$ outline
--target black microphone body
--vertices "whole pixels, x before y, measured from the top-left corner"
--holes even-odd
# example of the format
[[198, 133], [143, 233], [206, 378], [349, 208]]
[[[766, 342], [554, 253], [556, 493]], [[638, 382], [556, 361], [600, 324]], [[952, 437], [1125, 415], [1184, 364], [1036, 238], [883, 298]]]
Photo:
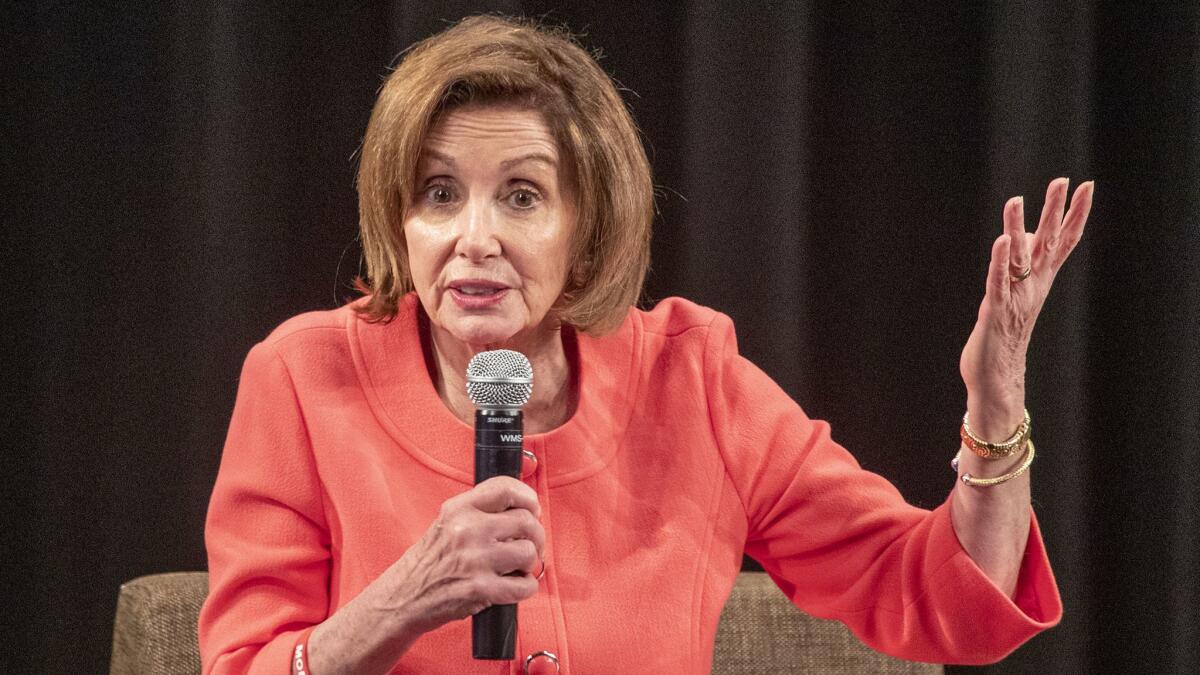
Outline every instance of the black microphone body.
[[[475, 418], [475, 483], [478, 484], [490, 478], [503, 475], [519, 478], [522, 466], [523, 428], [522, 412], [518, 409], [478, 409]], [[497, 660], [514, 658], [517, 623], [517, 604], [491, 606], [472, 616], [472, 649], [474, 658]]]

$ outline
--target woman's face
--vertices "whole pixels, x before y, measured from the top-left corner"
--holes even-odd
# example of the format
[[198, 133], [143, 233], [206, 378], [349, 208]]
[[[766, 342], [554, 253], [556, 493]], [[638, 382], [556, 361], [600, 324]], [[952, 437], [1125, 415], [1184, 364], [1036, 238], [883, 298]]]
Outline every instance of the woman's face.
[[416, 192], [403, 223], [410, 269], [416, 291], [434, 326], [476, 349], [490, 348], [552, 324], [547, 313], [564, 288], [576, 213], [569, 175], [549, 127], [537, 111], [503, 106], [469, 106], [439, 116], [426, 138], [417, 169]]

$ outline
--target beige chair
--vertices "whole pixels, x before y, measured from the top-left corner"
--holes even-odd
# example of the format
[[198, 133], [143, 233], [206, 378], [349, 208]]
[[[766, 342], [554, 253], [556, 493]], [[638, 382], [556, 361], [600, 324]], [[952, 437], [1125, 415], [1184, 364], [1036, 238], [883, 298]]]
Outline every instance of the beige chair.
[[840, 622], [814, 618], [797, 609], [764, 572], [741, 572], [722, 613], [716, 638], [712, 673], [722, 675], [746, 674], [767, 675], [804, 673], [838, 675], [865, 674], [900, 675], [945, 673], [941, 665], [902, 661], [875, 651], [864, 645]]
[[[864, 646], [840, 623], [815, 619], [794, 608], [763, 572], [742, 572], [722, 614], [715, 646], [713, 673], [720, 675], [734, 674], [819, 673], [823, 675], [875, 674], [944, 673], [941, 666], [906, 662], [886, 657]], [[206, 572], [183, 572], [144, 576], [121, 585], [114, 627], [111, 673], [115, 675], [192, 675], [200, 673], [197, 637], [197, 616], [208, 590]]]

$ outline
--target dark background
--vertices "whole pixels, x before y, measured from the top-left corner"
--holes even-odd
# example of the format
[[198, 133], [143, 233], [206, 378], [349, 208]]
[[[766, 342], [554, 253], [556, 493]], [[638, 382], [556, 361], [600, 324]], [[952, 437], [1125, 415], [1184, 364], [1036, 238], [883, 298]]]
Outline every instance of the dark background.
[[5, 343], [13, 375], [7, 388], [1, 671], [102, 672], [107, 668], [111, 624], [119, 583], [146, 573], [204, 569], [203, 522], [244, 354], [274, 326], [300, 311], [335, 307], [353, 296], [347, 282], [359, 270], [353, 159], [386, 67], [404, 47], [468, 13], [496, 9], [565, 21], [619, 81], [644, 134], [660, 194], [648, 296], [682, 295], [733, 315], [744, 353], [771, 374], [869, 468], [889, 477], [916, 504], [933, 508], [951, 489], [950, 458], [965, 397], [956, 365], [982, 295], [988, 253], [1006, 197], [1023, 193], [1032, 229], [1050, 178], [1097, 179], [1095, 206], [1083, 243], [1061, 273], [1034, 337], [1027, 394], [1039, 447], [1033, 496], [1066, 605], [1062, 625], [1035, 638], [991, 672], [1200, 672], [1200, 526], [1200, 356], [1200, 4], [1152, 3], [575, 3], [351, 3], [314, 10], [299, 3], [177, 2], [6, 5], [3, 89], [5, 256], [9, 281]]

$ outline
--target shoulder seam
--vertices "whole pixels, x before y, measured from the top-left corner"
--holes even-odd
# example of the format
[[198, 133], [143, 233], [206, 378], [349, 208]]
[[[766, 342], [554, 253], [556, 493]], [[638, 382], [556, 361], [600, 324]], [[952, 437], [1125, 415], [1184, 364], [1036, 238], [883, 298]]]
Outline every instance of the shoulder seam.
[[661, 332], [646, 328], [643, 320], [642, 325], [642, 329], [644, 333], [646, 333], [663, 337], [676, 337], [697, 329], [707, 328], [711, 326], [712, 321], [715, 321], [715, 317], [707, 324], [698, 324], [686, 327], [677, 331], [669, 332]]
[[[714, 316], [722, 313], [712, 308], [683, 298], [673, 296], [664, 298], [649, 309], [633, 308], [643, 319], [643, 330], [650, 334], [665, 337], [672, 337], [686, 333], [696, 328], [703, 328], [711, 325]], [[649, 316], [656, 316], [653, 327], [647, 327], [644, 319]]]
[[279, 335], [270, 335], [262, 341], [265, 344], [273, 345], [292, 337], [302, 333], [319, 330], [347, 331], [346, 325], [325, 325], [297, 327]]

